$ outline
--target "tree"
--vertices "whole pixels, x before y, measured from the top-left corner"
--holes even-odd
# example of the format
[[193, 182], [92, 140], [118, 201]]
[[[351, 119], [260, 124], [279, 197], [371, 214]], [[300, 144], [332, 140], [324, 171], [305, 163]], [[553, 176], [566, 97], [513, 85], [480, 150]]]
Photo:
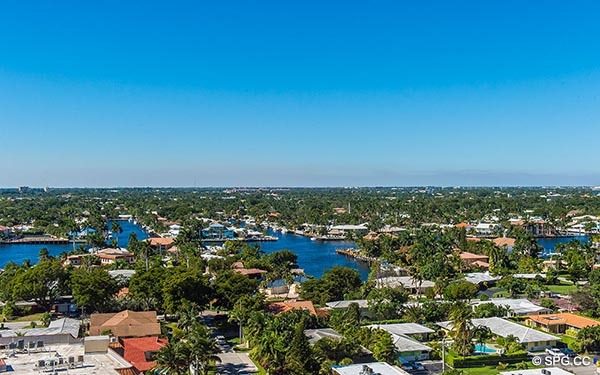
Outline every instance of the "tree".
[[447, 300], [454, 301], [465, 300], [469, 300], [473, 298], [478, 292], [478, 288], [476, 285], [465, 280], [459, 280], [450, 283], [444, 290], [444, 296]]
[[168, 344], [164, 346], [156, 353], [155, 358], [156, 364], [157, 362], [156, 368], [161, 374], [170, 375], [178, 375], [187, 374], [189, 371], [189, 364], [186, 359], [184, 348], [184, 343], [180, 342], [176, 342], [171, 340]]
[[186, 268], [176, 267], [173, 271], [166, 275], [163, 285], [163, 301], [164, 309], [171, 313], [177, 312], [180, 305], [186, 301], [193, 303], [201, 307], [205, 307], [215, 294], [209, 284], [208, 279], [204, 276], [199, 268]]
[[337, 266], [325, 272], [320, 279], [311, 279], [303, 283], [301, 287], [301, 294], [302, 298], [322, 304], [331, 301], [342, 300], [346, 294], [357, 291], [362, 285], [360, 274], [356, 270], [345, 267]]
[[451, 331], [451, 335], [453, 339], [453, 348], [460, 356], [467, 356], [471, 354], [473, 350], [472, 339], [472, 324], [471, 322], [472, 310], [469, 305], [468, 305], [463, 302], [457, 302], [452, 307], [450, 311]]
[[239, 273], [231, 271], [228, 271], [218, 274], [214, 283], [215, 291], [218, 305], [225, 309], [231, 309], [234, 305], [241, 297], [256, 294], [258, 287], [258, 283], [257, 281]]
[[67, 285], [68, 273], [62, 266], [61, 261], [48, 258], [44, 258], [36, 265], [30, 268], [23, 268], [23, 272], [18, 273], [13, 283], [13, 300], [33, 300], [41, 306], [47, 309], [53, 304], [55, 299], [61, 294], [67, 292]]
[[290, 346], [287, 351], [285, 360], [286, 364], [286, 373], [300, 375], [313, 373], [318, 369], [318, 365], [313, 358], [313, 354], [310, 345], [306, 336], [304, 333], [304, 326], [301, 322], [296, 324]]
[[394, 344], [393, 340], [391, 336], [388, 332], [382, 330], [378, 330], [381, 331], [377, 336], [375, 345], [373, 347], [373, 356], [376, 360], [385, 362], [394, 363], [397, 358], [397, 350]]
[[164, 301], [163, 296], [163, 282], [166, 271], [162, 265], [154, 265], [147, 270], [138, 268], [135, 273], [131, 278], [129, 282], [129, 295], [144, 311], [162, 309]]
[[118, 284], [110, 275], [107, 271], [101, 268], [79, 268], [72, 272], [70, 282], [73, 296], [78, 306], [87, 312], [104, 312], [110, 310], [111, 304], [118, 289]]
[[408, 299], [408, 292], [401, 288], [374, 288], [369, 293], [367, 297], [369, 310], [376, 315], [378, 319], [382, 320], [393, 319], [397, 318], [403, 305]]

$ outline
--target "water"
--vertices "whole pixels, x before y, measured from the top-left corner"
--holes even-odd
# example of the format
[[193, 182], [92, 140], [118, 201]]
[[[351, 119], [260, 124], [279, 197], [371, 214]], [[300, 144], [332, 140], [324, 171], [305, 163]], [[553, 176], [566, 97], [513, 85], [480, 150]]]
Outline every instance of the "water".
[[[37, 262], [40, 249], [47, 248], [51, 256], [58, 256], [62, 253], [72, 251], [73, 247], [72, 243], [69, 244], [10, 244], [8, 245], [4, 244], [0, 245], [0, 267], [3, 267], [11, 261], [21, 265], [26, 259], [33, 263]], [[128, 243], [129, 235], [134, 232], [137, 236], [138, 240], [142, 240], [148, 238], [147, 234], [140, 226], [124, 220], [118, 220], [123, 231], [118, 236], [118, 243], [120, 247], [126, 247]], [[86, 244], [75, 243], [76, 248]], [[110, 229], [110, 221], [108, 226]]]
[[369, 272], [369, 268], [367, 264], [336, 253], [335, 250], [341, 248], [356, 248], [355, 243], [350, 241], [312, 241], [307, 237], [289, 233], [285, 234], [269, 230], [267, 234], [272, 236], [279, 237], [279, 241], [262, 242], [258, 243], [264, 252], [269, 253], [285, 249], [292, 251], [298, 256], [299, 267], [304, 269], [305, 273], [312, 276], [319, 277], [327, 270], [335, 266], [345, 266], [355, 269], [360, 273], [361, 279], [366, 280]]
[[538, 244], [543, 248], [542, 256], [547, 256], [555, 251], [556, 245], [563, 243], [568, 243], [575, 240], [582, 242], [588, 242], [590, 238], [586, 235], [579, 235], [581, 236], [561, 237], [546, 237], [537, 239]]
[[479, 343], [475, 345], [474, 350], [475, 353], [487, 354], [490, 353], [495, 353], [498, 351], [497, 350], [493, 348], [486, 345], [486, 344]]

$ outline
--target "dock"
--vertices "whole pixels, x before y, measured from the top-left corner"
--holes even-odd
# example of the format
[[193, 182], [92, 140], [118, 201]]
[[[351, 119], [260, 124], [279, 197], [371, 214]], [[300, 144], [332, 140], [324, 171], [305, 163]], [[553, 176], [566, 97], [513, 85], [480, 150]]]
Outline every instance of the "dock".
[[[0, 244], [69, 244], [73, 243], [73, 240], [61, 238], [57, 238], [48, 236], [26, 236], [21, 238], [5, 240], [0, 241]], [[75, 240], [74, 243], [85, 243], [85, 240]]]
[[355, 259], [359, 261], [364, 262], [370, 264], [378, 261], [378, 259], [374, 257], [370, 257], [359, 254], [361, 253], [356, 249], [335, 249], [336, 253], [342, 255]]

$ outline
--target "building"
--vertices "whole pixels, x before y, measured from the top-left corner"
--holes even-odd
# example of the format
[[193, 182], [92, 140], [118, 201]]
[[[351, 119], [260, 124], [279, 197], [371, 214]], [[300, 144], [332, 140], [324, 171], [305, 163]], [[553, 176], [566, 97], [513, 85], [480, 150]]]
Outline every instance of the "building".
[[367, 326], [372, 329], [382, 329], [390, 334], [399, 355], [399, 361], [403, 363], [412, 362], [412, 361], [429, 359], [429, 355], [432, 349], [417, 340], [426, 340], [429, 334], [435, 332], [431, 329], [416, 323], [399, 323], [397, 324], [378, 324]]
[[261, 279], [263, 275], [267, 273], [267, 272], [268, 271], [255, 268], [245, 268], [243, 264], [243, 263], [238, 261], [238, 262], [233, 263], [232, 267], [234, 272], [238, 273], [251, 278], [257, 279]]
[[468, 252], [461, 252], [459, 255], [462, 262], [465, 266], [475, 268], [489, 269], [489, 257], [485, 255], [476, 254]]
[[370, 362], [372, 363], [358, 364], [354, 364], [346, 366], [336, 367], [332, 368], [334, 374], [341, 375], [409, 375], [409, 373], [395, 366], [393, 366], [385, 362]]
[[120, 348], [114, 349], [117, 353], [121, 354], [124, 359], [132, 365], [137, 374], [144, 374], [153, 369], [156, 365], [154, 358], [157, 352], [163, 347], [168, 344], [168, 341], [155, 336], [149, 337], [125, 338], [119, 339]]
[[375, 284], [377, 288], [386, 288], [384, 287], [393, 288], [402, 287], [407, 290], [414, 294], [422, 294], [433, 288], [436, 284], [434, 282], [427, 280], [417, 280], [409, 276], [390, 276], [376, 279]]
[[131, 253], [125, 249], [119, 248], [105, 248], [107, 249], [98, 250], [95, 255], [100, 259], [101, 265], [110, 265], [115, 263], [118, 261], [123, 261], [132, 265], [135, 261], [135, 256]]
[[211, 223], [208, 228], [201, 230], [201, 235], [202, 239], [213, 240], [226, 240], [235, 238], [235, 234], [233, 230], [227, 228], [223, 225], [219, 223]]
[[267, 309], [271, 312], [275, 314], [279, 314], [294, 310], [301, 310], [308, 311], [311, 315], [316, 316], [321, 316], [326, 315], [326, 311], [320, 309], [316, 309], [311, 301], [286, 300], [287, 301], [276, 302], [272, 303], [267, 306]]
[[150, 246], [161, 253], [168, 250], [169, 249], [173, 246], [175, 242], [173, 238], [157, 237], [152, 237], [147, 240]]
[[480, 236], [486, 237], [494, 235], [501, 227], [499, 224], [495, 223], [480, 223], [473, 227], [473, 228], [479, 237]]
[[493, 276], [487, 271], [485, 272], [473, 272], [465, 274], [465, 280], [475, 285], [489, 287], [495, 285], [495, 283], [502, 278], [499, 276]]
[[508, 237], [499, 237], [492, 240], [492, 242], [497, 246], [501, 248], [505, 248], [506, 250], [510, 252], [513, 248], [516, 242], [516, 239]]
[[596, 320], [571, 313], [559, 313], [555, 314], [533, 315], [528, 316], [526, 323], [530, 326], [554, 334], [564, 334], [568, 331], [575, 334], [580, 330], [587, 327], [596, 326], [600, 325], [600, 322]]
[[500, 372], [499, 375], [573, 375], [573, 373], [557, 367], [549, 367], [547, 368], [527, 369], [523, 370], [519, 370]]
[[90, 321], [89, 335], [99, 335], [110, 334], [118, 338], [131, 337], [160, 336], [161, 332], [160, 325], [157, 320], [157, 316], [155, 311], [134, 312], [134, 311], [125, 310], [117, 313], [91, 314]]
[[88, 257], [93, 256], [93, 254], [85, 253], [87, 254], [76, 254], [67, 256], [63, 264], [65, 266], [80, 267], [83, 263], [85, 258]]
[[[489, 328], [494, 335], [504, 337], [513, 336], [517, 338], [520, 344], [524, 345], [527, 351], [534, 352], [544, 351], [545, 349], [555, 347], [557, 342], [560, 341], [558, 337], [504, 319], [495, 317], [487, 318], [472, 319], [472, 324], [476, 327], [483, 326]], [[436, 323], [445, 330], [452, 330], [452, 323], [448, 321]]]
[[543, 314], [551, 312], [548, 308], [545, 308], [536, 304], [532, 302], [527, 299], [521, 298], [492, 298], [486, 301], [476, 301], [472, 303], [473, 306], [477, 306], [488, 303], [491, 303], [497, 306], [507, 307], [509, 311], [509, 316], [521, 316]]
[[371, 317], [371, 313], [369, 307], [368, 300], [365, 299], [361, 300], [350, 300], [334, 301], [326, 303], [327, 309], [345, 309], [350, 307], [350, 305], [355, 304], [358, 306], [360, 313], [362, 317]]
[[77, 343], [81, 342], [79, 335], [81, 323], [79, 320], [67, 318], [51, 321], [48, 327], [38, 328], [27, 328], [11, 330], [0, 330], [0, 349], [19, 349], [23, 350], [28, 349], [42, 350], [49, 345], [66, 344]]

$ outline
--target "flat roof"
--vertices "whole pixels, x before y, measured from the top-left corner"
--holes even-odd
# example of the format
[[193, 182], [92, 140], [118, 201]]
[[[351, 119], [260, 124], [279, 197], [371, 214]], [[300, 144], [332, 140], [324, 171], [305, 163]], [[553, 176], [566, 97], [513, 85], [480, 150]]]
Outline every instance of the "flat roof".
[[373, 362], [371, 363], [357, 364], [353, 364], [348, 366], [338, 367], [332, 367], [334, 373], [341, 375], [360, 375], [366, 373], [363, 371], [370, 367], [373, 374], [384, 375], [408, 375], [407, 372], [397, 367], [391, 365], [385, 362]]
[[[489, 328], [494, 335], [505, 337], [511, 335], [516, 337], [520, 343], [538, 342], [547, 341], [559, 341], [558, 337], [542, 332], [536, 330], [532, 328], [521, 325], [508, 320], [496, 317], [489, 318], [484, 318], [472, 319], [471, 321], [474, 326], [484, 326]], [[452, 325], [450, 321], [436, 323], [441, 327], [445, 329], [451, 329]]]
[[534, 303], [524, 298], [493, 298], [486, 301], [479, 301], [472, 303], [475, 305], [479, 305], [487, 303], [491, 303], [497, 306], [505, 306], [509, 308], [513, 313], [518, 315], [531, 314], [545, 312], [549, 312], [550, 310]]
[[368, 306], [368, 300], [364, 299], [360, 300], [352, 300], [334, 301], [326, 303], [326, 306], [332, 308], [348, 308], [352, 303], [356, 303], [360, 308], [367, 308]]
[[535, 369], [519, 370], [500, 372], [500, 375], [574, 375], [570, 372], [557, 367], [548, 367], [546, 368], [539, 368]]
[[425, 326], [415, 323], [397, 323], [393, 324], [376, 324], [367, 326], [370, 328], [377, 328], [382, 329], [392, 334], [401, 335], [422, 334], [426, 334], [435, 332], [435, 331]]

